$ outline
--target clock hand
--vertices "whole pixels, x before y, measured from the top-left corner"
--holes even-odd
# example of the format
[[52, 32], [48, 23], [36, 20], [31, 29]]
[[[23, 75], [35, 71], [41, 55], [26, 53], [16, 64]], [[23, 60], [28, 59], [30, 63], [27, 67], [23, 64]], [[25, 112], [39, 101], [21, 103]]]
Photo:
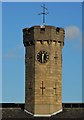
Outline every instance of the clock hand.
[[44, 61], [44, 53], [42, 53], [42, 64]]

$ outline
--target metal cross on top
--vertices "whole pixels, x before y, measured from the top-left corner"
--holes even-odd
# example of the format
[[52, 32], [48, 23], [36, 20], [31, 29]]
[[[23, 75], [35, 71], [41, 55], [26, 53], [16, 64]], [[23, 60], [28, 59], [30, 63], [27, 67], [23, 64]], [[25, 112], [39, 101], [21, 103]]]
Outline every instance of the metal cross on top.
[[43, 24], [45, 24], [45, 15], [47, 15], [49, 13], [45, 11], [48, 10], [45, 6], [45, 5], [44, 3], [41, 7], [43, 8], [43, 12], [39, 13], [39, 15], [43, 15]]
[[42, 94], [43, 96], [43, 91], [45, 88], [43, 85], [43, 80], [42, 82], [42, 86], [39, 88], [42, 89]]

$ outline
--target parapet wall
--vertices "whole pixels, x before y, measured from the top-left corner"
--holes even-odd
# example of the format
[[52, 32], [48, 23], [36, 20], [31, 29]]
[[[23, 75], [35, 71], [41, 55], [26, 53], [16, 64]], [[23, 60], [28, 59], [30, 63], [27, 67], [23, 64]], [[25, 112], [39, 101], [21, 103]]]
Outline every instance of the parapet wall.
[[65, 33], [63, 28], [56, 27], [52, 26], [35, 26], [28, 28], [24, 28], [23, 31], [23, 42], [25, 47], [28, 46], [35, 44], [36, 44], [37, 41], [40, 41], [42, 43], [45, 41], [47, 41], [48, 44], [51, 44], [53, 42], [57, 42], [61, 43], [62, 47], [64, 44], [64, 35]]

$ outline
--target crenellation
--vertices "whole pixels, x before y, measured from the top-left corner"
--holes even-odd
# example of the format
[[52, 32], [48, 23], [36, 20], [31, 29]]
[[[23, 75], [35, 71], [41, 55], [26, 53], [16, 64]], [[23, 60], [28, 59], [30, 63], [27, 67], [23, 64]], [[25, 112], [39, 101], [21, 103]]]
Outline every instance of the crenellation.
[[64, 29], [62, 28], [58, 28], [45, 26], [45, 28], [41, 28], [40, 26], [34, 26], [36, 27], [32, 27], [28, 29], [28, 28], [23, 29], [23, 37], [24, 41], [23, 39], [24, 46], [29, 46], [37, 43], [35, 42], [37, 41], [41, 41], [41, 45], [43, 41], [47, 41], [48, 44], [50, 44], [52, 40], [53, 41], [62, 43], [63, 46], [64, 42], [64, 38], [63, 40], [64, 36]]

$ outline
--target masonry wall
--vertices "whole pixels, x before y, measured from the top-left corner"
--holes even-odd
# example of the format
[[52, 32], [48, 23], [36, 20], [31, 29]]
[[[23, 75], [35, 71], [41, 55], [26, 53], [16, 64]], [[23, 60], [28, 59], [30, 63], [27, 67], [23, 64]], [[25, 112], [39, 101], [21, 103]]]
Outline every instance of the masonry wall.
[[[44, 114], [48, 114], [48, 113], [50, 114], [55, 112], [61, 109], [62, 109], [62, 63], [61, 58], [62, 54], [61, 52], [62, 50], [60, 46], [60, 43], [58, 43], [52, 42], [50, 45], [46, 42], [45, 41], [42, 45], [40, 42], [36, 42], [38, 43], [35, 46], [35, 54], [37, 54], [40, 50], [44, 50], [48, 52], [49, 56], [49, 61], [48, 59], [47, 63], [42, 63], [44, 64], [39, 63], [36, 59], [35, 66], [35, 105], [36, 107], [35, 112], [38, 113], [39, 113], [39, 109], [41, 109], [40, 113], [41, 115], [44, 111]], [[40, 87], [42, 86], [42, 82], [43, 80], [43, 84], [45, 88], [43, 93], [43, 96], [42, 93], [42, 89]]]
[[35, 80], [35, 76], [34, 78], [35, 74], [35, 70], [34, 57], [35, 46], [33, 45], [31, 46], [27, 46], [25, 50], [25, 54], [26, 52], [25, 57], [25, 109], [30, 112], [33, 113], [34, 113], [34, 91], [35, 85], [34, 87]]

